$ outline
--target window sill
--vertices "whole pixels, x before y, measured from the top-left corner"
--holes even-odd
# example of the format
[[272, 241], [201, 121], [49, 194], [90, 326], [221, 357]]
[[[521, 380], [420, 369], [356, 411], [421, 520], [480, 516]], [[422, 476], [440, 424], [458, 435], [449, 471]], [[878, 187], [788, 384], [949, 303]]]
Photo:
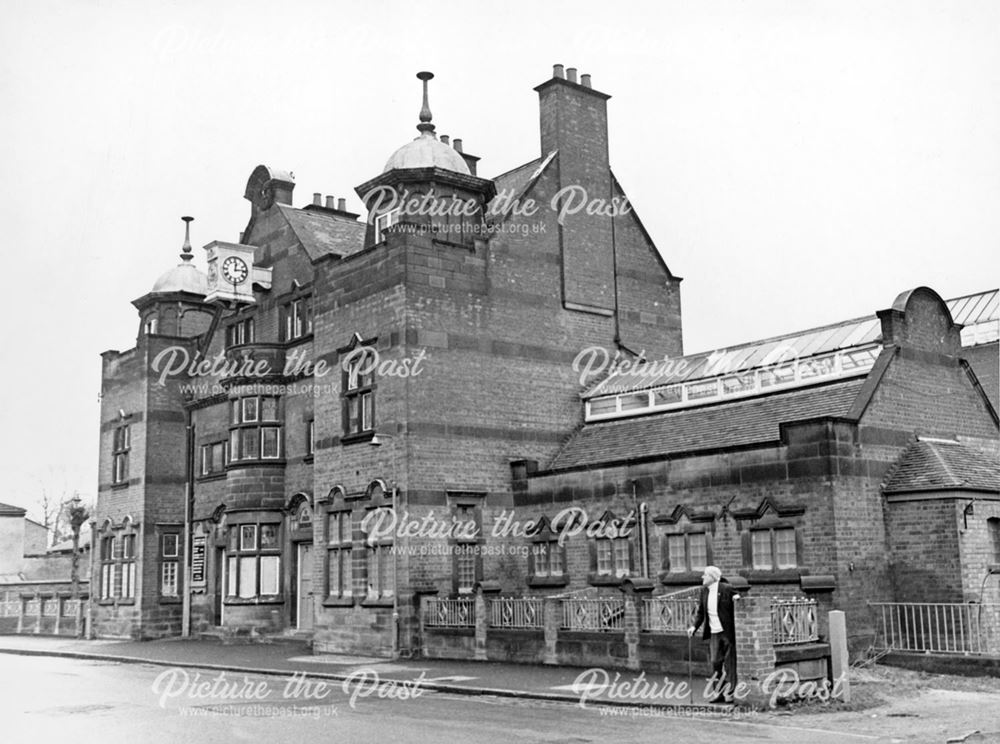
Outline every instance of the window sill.
[[286, 348], [291, 348], [300, 344], [313, 341], [314, 336], [314, 332], [310, 332], [293, 338], [283, 339], [279, 342], [285, 344]]
[[617, 576], [592, 573], [588, 575], [588, 583], [595, 586], [621, 586], [625, 580], [631, 578], [631, 576]]
[[123, 482], [112, 483], [110, 487], [113, 490], [118, 490], [127, 488], [130, 485], [128, 481], [121, 481]]
[[162, 605], [176, 605], [182, 603], [182, 598], [179, 596], [161, 596], [159, 599], [159, 603]]
[[393, 598], [391, 597], [367, 598], [360, 602], [362, 607], [385, 607], [392, 608], [394, 605]]
[[243, 459], [231, 462], [226, 467], [226, 472], [246, 467], [285, 467], [287, 461], [283, 458], [261, 458], [259, 459]]
[[568, 585], [569, 581], [568, 576], [547, 576], [546, 577], [536, 576], [529, 577], [527, 583], [528, 587], [560, 587]]
[[366, 431], [343, 435], [340, 440], [342, 445], [347, 445], [362, 442], [369, 442], [374, 438], [375, 430], [371, 429]]
[[98, 600], [98, 605], [103, 606], [116, 606], [120, 605], [127, 606], [131, 606], [135, 604], [135, 598], [106, 598], [104, 599]]
[[702, 582], [702, 572], [670, 572], [664, 571], [659, 574], [660, 583], [667, 585], [700, 585]]
[[752, 584], [771, 583], [799, 583], [802, 576], [808, 574], [807, 570], [799, 568], [792, 569], [780, 569], [776, 570], [754, 569], [742, 569], [738, 574]]
[[247, 598], [231, 597], [224, 598], [224, 605], [229, 606], [273, 605], [283, 604], [285, 599], [280, 595], [273, 596]]
[[314, 461], [314, 454], [308, 454], [302, 458], [302, 462], [306, 464], [312, 464]]
[[343, 597], [329, 597], [324, 599], [322, 603], [324, 607], [349, 607], [355, 604], [353, 597], [349, 596]]

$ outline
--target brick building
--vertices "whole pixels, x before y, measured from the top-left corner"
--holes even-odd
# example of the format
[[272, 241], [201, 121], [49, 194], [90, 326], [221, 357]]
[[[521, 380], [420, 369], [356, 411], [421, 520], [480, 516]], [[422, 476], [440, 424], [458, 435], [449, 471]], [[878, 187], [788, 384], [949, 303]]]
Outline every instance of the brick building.
[[[652, 577], [662, 587], [691, 585], [706, 559], [769, 590], [814, 589], [859, 617], [865, 598], [894, 596], [900, 586], [964, 597], [968, 566], [990, 564], [990, 509], [997, 504], [996, 291], [945, 303], [925, 287], [900, 296], [891, 308], [874, 317], [712, 354], [683, 357], [679, 287], [608, 165], [607, 99], [584, 77], [560, 67], [539, 87], [539, 156], [492, 179], [478, 175], [478, 158], [436, 133], [427, 101], [427, 72], [417, 138], [393, 153], [380, 174], [356, 188], [368, 213], [363, 218], [332, 197], [293, 207], [294, 178], [285, 172], [259, 165], [246, 183], [251, 217], [238, 242], [207, 244], [208, 275], [195, 268], [187, 238], [180, 262], [138, 300], [139, 330], [134, 349], [103, 354], [100, 484], [95, 522], [93, 632], [98, 635], [152, 637], [221, 628], [310, 634], [319, 650], [404, 651], [418, 646], [417, 601], [422, 593], [463, 594], [485, 581], [514, 594], [617, 590], [626, 576]], [[972, 498], [977, 507], [951, 544], [961, 549], [922, 580], [910, 562], [889, 562], [916, 533], [908, 507], [958, 514]], [[922, 467], [933, 452], [976, 467], [974, 482]], [[560, 511], [578, 506], [581, 532], [559, 544]], [[584, 380], [580, 366], [600, 349], [612, 365]], [[686, 373], [652, 362], [623, 369], [638, 349], [651, 360], [685, 361]], [[963, 346], [958, 321], [980, 332]]]

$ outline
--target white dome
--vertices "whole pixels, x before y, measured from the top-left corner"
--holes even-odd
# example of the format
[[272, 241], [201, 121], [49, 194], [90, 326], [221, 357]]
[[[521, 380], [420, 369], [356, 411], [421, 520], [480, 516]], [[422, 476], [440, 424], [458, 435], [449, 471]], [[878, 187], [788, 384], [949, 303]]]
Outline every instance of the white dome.
[[424, 132], [421, 136], [401, 147], [388, 159], [383, 172], [399, 169], [404, 169], [436, 167], [468, 175], [471, 173], [462, 155], [451, 147], [441, 142], [431, 133]]
[[151, 293], [159, 293], [184, 292], [204, 296], [208, 295], [208, 283], [206, 275], [189, 262], [184, 262], [163, 273], [154, 284]]

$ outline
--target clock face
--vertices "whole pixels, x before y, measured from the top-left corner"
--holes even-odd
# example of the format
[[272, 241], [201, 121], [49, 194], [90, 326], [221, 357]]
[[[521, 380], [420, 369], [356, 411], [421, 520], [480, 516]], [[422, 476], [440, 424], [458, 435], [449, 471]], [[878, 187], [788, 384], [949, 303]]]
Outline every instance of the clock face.
[[248, 268], [246, 263], [241, 259], [235, 256], [231, 256], [226, 258], [222, 265], [222, 276], [229, 282], [233, 284], [240, 284], [248, 277]]

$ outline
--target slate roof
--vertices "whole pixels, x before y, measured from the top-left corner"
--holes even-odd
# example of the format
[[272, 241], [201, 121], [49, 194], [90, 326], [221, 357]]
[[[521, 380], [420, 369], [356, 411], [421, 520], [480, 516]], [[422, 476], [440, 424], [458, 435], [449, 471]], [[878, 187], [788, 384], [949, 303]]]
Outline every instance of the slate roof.
[[498, 196], [491, 201], [487, 208], [488, 222], [500, 222], [506, 217], [505, 213], [494, 214], [493, 211], [501, 198], [508, 204], [512, 206], [523, 199], [525, 195], [537, 178], [553, 159], [555, 152], [548, 154], [545, 158], [539, 157], [493, 178]]
[[711, 449], [778, 441], [780, 423], [823, 416], [842, 416], [846, 414], [864, 382], [864, 378], [854, 378], [820, 386], [794, 389], [769, 395], [643, 416], [587, 424], [576, 432], [551, 463], [550, 469], [559, 470], [580, 466]]
[[282, 213], [286, 218], [290, 226], [312, 260], [331, 254], [343, 257], [361, 251], [364, 247], [366, 224], [355, 220], [336, 216], [316, 210], [302, 210], [287, 205], [279, 204]]
[[964, 490], [1000, 492], [1000, 463], [977, 450], [957, 442], [938, 440], [919, 440], [908, 447], [901, 456], [882, 488], [885, 494], [945, 490]]
[[26, 515], [26, 510], [16, 506], [0, 503], [0, 516], [15, 516], [19, 517]]

